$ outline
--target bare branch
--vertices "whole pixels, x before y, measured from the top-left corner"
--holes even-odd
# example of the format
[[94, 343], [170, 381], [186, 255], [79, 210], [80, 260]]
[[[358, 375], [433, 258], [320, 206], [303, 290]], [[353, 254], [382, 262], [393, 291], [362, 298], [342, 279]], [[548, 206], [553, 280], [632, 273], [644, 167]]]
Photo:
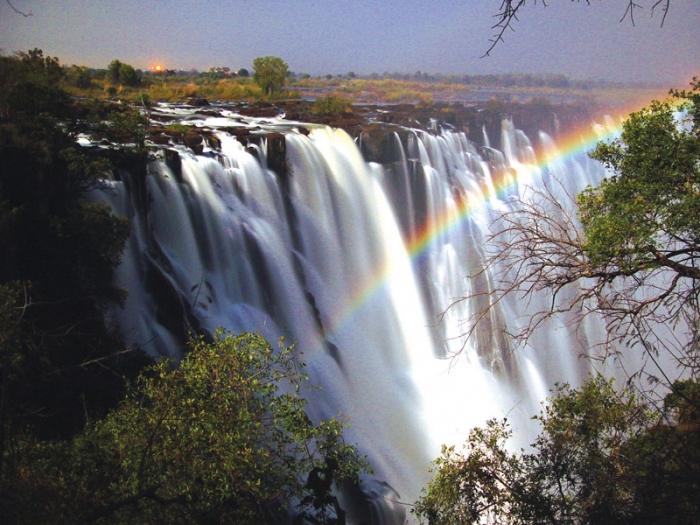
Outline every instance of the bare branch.
[[658, 0], [652, 5], [651, 12], [651, 16], [653, 16], [656, 9], [658, 7], [661, 5], [662, 14], [661, 27], [663, 27], [670, 7], [670, 0]]
[[[700, 326], [700, 315], [697, 305], [700, 294], [700, 270], [696, 267], [700, 257], [700, 247], [694, 241], [686, 244], [670, 238], [662, 244], [668, 249], [660, 250], [650, 246], [643, 257], [618, 267], [614, 260], [596, 266], [586, 255], [585, 240], [576, 215], [575, 197], [567, 193], [557, 180], [540, 188], [528, 188], [526, 196], [511, 202], [511, 209], [501, 214], [492, 225], [493, 234], [488, 237], [486, 244], [494, 247], [483, 268], [473, 278], [488, 273], [493, 276], [494, 288], [480, 291], [457, 301], [478, 301], [481, 307], [473, 309], [474, 313], [464, 334], [464, 343], [473, 336], [480, 324], [491, 319], [492, 311], [508, 298], [518, 300], [524, 309], [534, 302], [536, 311], [526, 319], [525, 324], [510, 334], [517, 344], [525, 344], [537, 330], [554, 317], [563, 318], [578, 328], [588, 316], [595, 316], [606, 325], [605, 339], [600, 343], [603, 359], [617, 354], [622, 346], [639, 345], [649, 356], [650, 365], [660, 367], [655, 352], [661, 349], [683, 370], [696, 371], [700, 353], [696, 327]], [[674, 334], [679, 329], [690, 338]]]
[[[493, 36], [489, 41], [490, 43], [488, 48], [481, 58], [489, 56], [499, 42], [504, 42], [504, 35], [507, 30], [514, 31], [514, 24], [519, 21], [518, 14], [526, 3], [526, 0], [502, 0], [499, 10], [494, 16], [497, 22], [491, 28], [496, 31]], [[632, 0], [627, 0], [624, 11], [619, 21], [621, 23], [628, 18], [633, 26], [636, 26], [635, 15], [636, 10], [643, 9], [644, 6]], [[658, 7], [662, 12], [661, 27], [663, 27], [670, 7], [671, 0], [656, 0], [652, 5], [650, 11], [652, 18]], [[542, 0], [543, 6], [547, 7], [547, 0]], [[583, 0], [588, 5], [590, 5], [590, 0]], [[581, 2], [581, 0], [570, 0], [573, 2]], [[537, 0], [533, 0], [533, 3], [537, 4]]]
[[6, 0], [6, 2], [11, 9], [16, 13], [24, 17], [28, 17], [33, 16], [32, 12], [30, 11], [26, 13], [18, 9], [12, 4], [10, 0]]

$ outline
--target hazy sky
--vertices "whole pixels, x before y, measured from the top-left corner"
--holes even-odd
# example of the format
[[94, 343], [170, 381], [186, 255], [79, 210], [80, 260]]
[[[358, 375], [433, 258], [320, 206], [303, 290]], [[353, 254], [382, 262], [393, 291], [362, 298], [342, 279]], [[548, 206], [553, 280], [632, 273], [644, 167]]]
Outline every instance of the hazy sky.
[[[104, 67], [114, 57], [143, 68], [160, 62], [169, 67], [206, 69], [211, 66], [249, 67], [255, 56], [276, 55], [285, 58], [293, 71], [310, 73], [381, 72], [491, 73], [514, 72], [562, 73], [574, 78], [605, 78], [615, 80], [684, 83], [694, 74], [700, 74], [700, 0], [674, 0], [664, 27], [659, 28], [660, 15], [650, 18], [648, 8], [637, 14], [637, 26], [618, 22], [624, 11], [626, 0], [591, 0], [591, 6], [566, 0], [551, 0], [548, 7], [528, 2], [516, 27], [488, 58], [479, 58], [487, 48], [494, 16], [502, 0], [239, 0], [10, 0], [18, 9], [34, 13], [28, 19], [13, 12], [4, 0], [0, 0], [0, 48], [5, 53], [37, 47], [65, 62]], [[650, 6], [653, 0], [636, 0]]]

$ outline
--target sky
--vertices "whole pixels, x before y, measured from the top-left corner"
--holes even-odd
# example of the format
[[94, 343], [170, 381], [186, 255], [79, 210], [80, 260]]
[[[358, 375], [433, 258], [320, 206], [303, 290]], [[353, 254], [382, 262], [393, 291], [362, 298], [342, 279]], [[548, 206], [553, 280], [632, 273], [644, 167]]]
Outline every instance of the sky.
[[159, 63], [169, 68], [205, 70], [212, 66], [249, 67], [256, 56], [275, 55], [286, 59], [292, 71], [314, 74], [405, 72], [419, 71], [444, 74], [533, 73], [564, 74], [575, 79], [603, 79], [626, 82], [649, 82], [664, 85], [685, 85], [694, 74], [700, 75], [700, 0], [673, 0], [664, 27], [660, 27], [660, 12], [650, 17], [651, 0], [635, 0], [646, 7], [637, 13], [635, 28], [626, 20], [620, 23], [627, 0], [591, 0], [589, 4], [564, 0], [551, 0], [545, 8], [540, 1], [527, 3], [515, 27], [487, 58], [482, 58], [493, 32], [491, 28], [501, 0], [33, 0], [10, 0], [13, 6], [32, 15], [26, 18], [14, 12], [5, 0], [0, 0], [0, 49], [5, 54], [37, 47], [65, 62], [104, 68], [114, 57], [143, 69]]

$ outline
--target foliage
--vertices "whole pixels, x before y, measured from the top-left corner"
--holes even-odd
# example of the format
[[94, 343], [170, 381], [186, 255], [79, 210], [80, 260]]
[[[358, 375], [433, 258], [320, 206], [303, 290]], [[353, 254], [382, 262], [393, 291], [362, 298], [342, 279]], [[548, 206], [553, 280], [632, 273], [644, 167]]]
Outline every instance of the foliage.
[[271, 56], [257, 57], [253, 63], [254, 74], [253, 79], [262, 89], [266, 95], [271, 96], [280, 93], [285, 86], [288, 70], [288, 66], [286, 62], [279, 57]]
[[68, 70], [67, 76], [70, 82], [76, 87], [82, 89], [88, 89], [92, 87], [92, 80], [90, 72], [87, 67], [83, 66], [79, 66], [73, 65]]
[[69, 100], [67, 95], [57, 86], [65, 74], [56, 57], [44, 57], [43, 52], [37, 48], [24, 53], [18, 53], [16, 57], [0, 57], [0, 116], [12, 120], [32, 119], [41, 114], [46, 114], [58, 116], [65, 116], [69, 109]]
[[111, 83], [115, 85], [120, 84], [132, 87], [140, 85], [142, 78], [140, 71], [135, 70], [132, 66], [115, 59], [108, 66], [108, 78]]
[[[116, 523], [269, 523], [284, 516], [290, 501], [298, 502], [298, 510], [317, 523], [344, 523], [342, 512], [330, 490], [336, 482], [356, 480], [364, 464], [353, 447], [343, 442], [340, 423], [332, 419], [313, 424], [307, 416], [299, 392], [305, 378], [300, 363], [289, 346], [276, 351], [260, 336], [249, 334], [234, 336], [219, 331], [211, 344], [200, 338], [191, 341], [189, 352], [176, 369], [164, 361], [144, 373], [119, 408], [67, 444], [25, 444], [27, 461], [19, 475], [25, 506], [16, 507], [18, 522], [23, 520]], [[51, 495], [47, 498], [34, 497], [37, 491]]]
[[121, 83], [128, 86], [136, 86], [140, 85], [141, 81], [141, 74], [134, 69], [133, 66], [126, 64], [121, 64], [120, 71], [119, 75]]
[[120, 80], [120, 75], [122, 63], [116, 59], [111, 61], [107, 68], [108, 74], [108, 80], [113, 84], [118, 84]]
[[137, 150], [143, 150], [147, 131], [148, 120], [139, 110], [128, 107], [127, 108], [111, 112], [105, 130], [107, 137], [112, 141], [124, 144], [129, 143], [133, 143]]
[[[505, 444], [511, 433], [507, 421], [490, 420], [484, 428], [473, 429], [463, 449], [446, 446], [434, 465], [435, 475], [413, 510], [418, 518], [431, 524], [459, 524], [474, 523], [525, 524], [542, 523], [559, 524], [672, 523], [687, 524], [696, 523], [700, 517], [700, 508], [696, 496], [700, 481], [700, 423], [697, 417], [698, 395], [685, 405], [694, 409], [673, 412], [678, 393], [691, 387], [697, 392], [697, 383], [678, 383], [661, 413], [655, 412], [629, 389], [617, 394], [611, 382], [595, 377], [576, 390], [565, 385], [557, 388], [548, 406], [535, 418], [541, 425], [542, 431], [532, 445], [532, 451], [510, 452]], [[677, 424], [682, 419], [692, 418], [693, 427]]]
[[333, 115], [339, 115], [345, 113], [352, 113], [352, 102], [348, 99], [339, 95], [335, 95], [331, 94], [316, 100], [311, 107], [311, 112], [316, 114]]
[[[598, 187], [588, 189], [578, 197], [579, 211], [586, 237], [584, 249], [592, 265], [626, 273], [666, 266], [685, 277], [700, 278], [700, 270], [696, 269], [694, 262], [700, 255], [700, 248], [697, 243], [700, 238], [700, 124], [693, 118], [686, 127], [680, 126], [674, 115], [675, 109], [667, 102], [654, 102], [650, 106], [630, 115], [624, 124], [620, 139], [598, 145], [591, 157], [601, 161], [613, 171], [613, 176], [602, 181]], [[700, 95], [700, 80], [693, 85], [696, 92]]]

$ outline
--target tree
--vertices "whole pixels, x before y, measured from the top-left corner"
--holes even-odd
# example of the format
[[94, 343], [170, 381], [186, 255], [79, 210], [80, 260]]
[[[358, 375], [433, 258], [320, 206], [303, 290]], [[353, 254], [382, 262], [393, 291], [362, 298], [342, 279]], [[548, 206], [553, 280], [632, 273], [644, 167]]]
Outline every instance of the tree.
[[499, 285], [490, 294], [489, 306], [477, 315], [474, 325], [488, 314], [488, 309], [512, 293], [526, 298], [539, 291], [552, 293], [551, 307], [534, 314], [525, 328], [515, 335], [517, 339], [526, 340], [536, 328], [555, 315], [565, 313], [577, 316], [579, 320], [590, 314], [602, 315], [607, 327], [606, 349], [614, 353], [622, 345], [636, 345], [643, 349], [655, 370], [653, 379], [663, 379], [668, 386], [673, 380], [656, 360], [660, 352], [674, 359], [679, 368], [678, 374], [691, 374], [694, 378], [699, 371], [700, 321], [700, 139], [700, 81], [694, 80], [690, 91], [673, 92], [684, 113], [680, 122], [675, 106], [667, 102], [656, 102], [626, 119], [620, 138], [608, 144], [600, 144], [591, 155], [609, 167], [612, 174], [597, 187], [585, 190], [577, 197], [578, 213], [574, 202], [560, 202], [550, 186], [530, 190], [530, 195], [498, 219], [492, 239], [497, 248], [486, 266], [499, 269]]
[[240, 68], [237, 72], [237, 76], [244, 78], [246, 78], [250, 76], [250, 75], [249, 71], [245, 68]]
[[288, 67], [287, 63], [279, 57], [271, 56], [257, 57], [253, 62], [254, 76], [254, 80], [263, 90], [266, 95], [271, 96], [280, 93], [284, 87], [286, 82]]
[[142, 75], [140, 71], [135, 70], [132, 66], [115, 59], [108, 66], [108, 78], [111, 83], [115, 85], [119, 84], [129, 86], [131, 87], [138, 86], [141, 82]]
[[343, 442], [341, 424], [334, 419], [312, 424], [305, 412], [305, 403], [299, 393], [306, 376], [291, 347], [272, 348], [261, 336], [250, 334], [233, 336], [219, 330], [211, 343], [199, 337], [189, 343], [189, 352], [175, 369], [166, 360], [144, 372], [120, 407], [69, 443], [25, 445], [23, 466], [13, 494], [23, 503], [12, 508], [20, 522], [58, 521], [88, 523], [273, 523], [292, 509], [313, 523], [344, 523], [344, 514], [331, 490], [338, 481], [355, 481], [364, 464], [353, 447]]
[[140, 71], [136, 71], [131, 65], [122, 63], [119, 70], [119, 82], [127, 86], [133, 87], [138, 86], [141, 82], [141, 75]]
[[79, 66], [73, 65], [69, 70], [69, 76], [71, 83], [77, 87], [82, 89], [86, 89], [91, 87], [92, 83], [90, 72], [87, 67], [83, 66]]
[[[576, 391], [565, 385], [557, 387], [549, 405], [535, 418], [543, 429], [528, 451], [510, 452], [505, 444], [511, 433], [507, 421], [490, 420], [485, 427], [473, 429], [463, 448], [445, 447], [434, 465], [435, 476], [415, 506], [414, 513], [420, 520], [436, 525], [480, 523], [515, 524], [663, 524], [667, 523], [692, 524], [700, 520], [700, 505], [696, 497], [700, 481], [700, 423], [698, 417], [698, 383], [688, 381], [675, 384], [661, 412], [655, 411], [627, 388], [617, 394], [612, 383], [599, 377], [590, 380]], [[685, 419], [693, 424], [680, 424]]]
[[116, 85], [120, 83], [120, 77], [122, 64], [119, 60], [115, 59], [108, 65], [108, 78], [111, 83]]

